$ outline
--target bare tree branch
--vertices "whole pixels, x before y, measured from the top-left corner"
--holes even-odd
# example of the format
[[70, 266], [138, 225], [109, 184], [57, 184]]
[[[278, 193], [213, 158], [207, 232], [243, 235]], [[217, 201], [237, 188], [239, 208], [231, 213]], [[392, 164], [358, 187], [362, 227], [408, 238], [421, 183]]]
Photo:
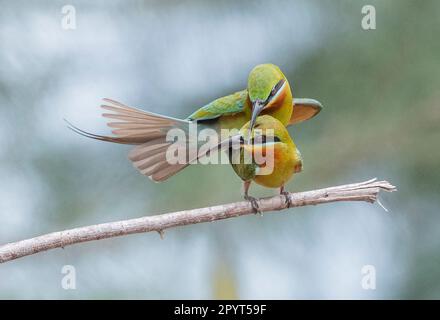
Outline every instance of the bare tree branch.
[[[253, 208], [248, 201], [232, 203], [196, 209], [143, 217], [134, 219], [98, 224], [51, 233], [25, 240], [10, 243], [0, 246], [0, 263], [52, 249], [59, 248], [78, 243], [137, 233], [156, 231], [162, 236], [164, 230], [169, 228], [236, 217], [253, 213]], [[379, 181], [373, 179], [364, 182], [344, 185], [309, 191], [289, 194], [291, 205], [295, 207], [320, 204], [339, 201], [363, 201], [374, 203], [381, 190], [391, 192], [397, 189], [387, 181]], [[286, 198], [282, 195], [259, 199], [259, 207], [262, 212], [287, 209]]]

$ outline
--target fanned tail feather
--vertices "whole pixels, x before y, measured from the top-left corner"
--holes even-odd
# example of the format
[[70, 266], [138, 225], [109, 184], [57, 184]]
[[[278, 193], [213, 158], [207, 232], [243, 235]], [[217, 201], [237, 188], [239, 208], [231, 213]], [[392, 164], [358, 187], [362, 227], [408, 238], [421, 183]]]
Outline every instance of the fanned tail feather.
[[[113, 136], [96, 135], [85, 131], [75, 126], [66, 120], [69, 128], [75, 132], [88, 138], [115, 143], [137, 145], [129, 154], [129, 158], [133, 164], [140, 172], [155, 181], [163, 181], [180, 171], [190, 164], [190, 159], [184, 163], [170, 164], [167, 159], [167, 150], [175, 142], [166, 140], [169, 129], [180, 129], [187, 133], [191, 121], [178, 119], [144, 111], [136, 108], [127, 106], [119, 102], [106, 98], [101, 106], [105, 110], [111, 112], [101, 114], [106, 118], [111, 120], [106, 124], [112, 129]], [[184, 147], [190, 155], [194, 152], [190, 143], [186, 141]]]

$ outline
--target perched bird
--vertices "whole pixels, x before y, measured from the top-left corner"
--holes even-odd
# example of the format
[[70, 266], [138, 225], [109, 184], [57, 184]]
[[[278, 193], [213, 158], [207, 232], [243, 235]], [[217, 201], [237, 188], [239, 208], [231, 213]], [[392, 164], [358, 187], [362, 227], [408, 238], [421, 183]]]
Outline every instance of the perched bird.
[[186, 119], [182, 120], [148, 112], [135, 108], [127, 106], [114, 100], [104, 99], [104, 103], [101, 107], [113, 113], [103, 113], [105, 118], [114, 119], [107, 124], [113, 129], [112, 133], [116, 136], [106, 136], [91, 134], [75, 127], [69, 123], [71, 129], [87, 137], [99, 140], [117, 143], [138, 145], [129, 152], [129, 158], [140, 172], [157, 182], [163, 181], [180, 171], [201, 156], [204, 156], [192, 151], [200, 146], [200, 141], [186, 141], [186, 147], [189, 155], [196, 154], [192, 157], [188, 156], [184, 163], [170, 163], [167, 159], [167, 150], [173, 142], [167, 140], [167, 134], [170, 129], [179, 129], [188, 134], [192, 125], [197, 125], [197, 130], [212, 129], [219, 134], [222, 129], [240, 129], [249, 121], [249, 131], [253, 127], [259, 115], [269, 115], [279, 120], [283, 126], [298, 123], [313, 117], [321, 110], [322, 106], [318, 101], [311, 99], [293, 99], [290, 86], [284, 75], [278, 67], [272, 64], [263, 64], [255, 67], [249, 74], [247, 89], [235, 93], [215, 100], [194, 112]]
[[[258, 205], [257, 200], [253, 197], [249, 196], [249, 188], [252, 181], [260, 185], [270, 188], [280, 188], [280, 194], [286, 195], [286, 203], [290, 206], [290, 199], [284, 189], [285, 184], [291, 179], [294, 173], [299, 173], [302, 169], [302, 160], [301, 155], [285, 126], [277, 119], [268, 115], [263, 115], [256, 118], [254, 122], [254, 130], [249, 130], [250, 126], [252, 125], [250, 121], [241, 128], [240, 133], [243, 138], [240, 145], [239, 152], [234, 153], [229, 150], [230, 162], [236, 173], [244, 182], [244, 197], [252, 203], [254, 210], [258, 211]], [[244, 160], [246, 153], [253, 162], [246, 164]], [[265, 161], [257, 162], [258, 156]]]

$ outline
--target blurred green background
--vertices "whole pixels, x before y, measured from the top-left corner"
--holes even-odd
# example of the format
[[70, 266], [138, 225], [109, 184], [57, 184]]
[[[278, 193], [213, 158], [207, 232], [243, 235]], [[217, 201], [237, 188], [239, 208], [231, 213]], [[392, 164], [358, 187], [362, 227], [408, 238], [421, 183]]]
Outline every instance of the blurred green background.
[[[135, 235], [57, 249], [0, 265], [0, 298], [179, 298], [254, 298], [357, 298], [440, 298], [440, 217], [439, 213], [440, 65], [440, 1], [377, 1], [319, 0], [309, 1], [118, 1], [0, 1], [0, 244], [78, 226], [241, 200], [241, 183], [228, 165], [190, 167], [163, 184], [155, 184], [136, 172], [125, 156], [129, 148], [85, 139], [66, 129], [64, 117], [88, 131], [108, 134], [98, 106], [104, 96], [155, 112], [182, 118], [215, 98], [246, 87], [247, 73], [257, 64], [271, 62], [280, 66], [292, 85], [294, 96], [319, 99], [325, 107], [318, 117], [289, 129], [304, 158], [304, 171], [290, 182], [287, 189], [297, 191], [366, 180], [376, 176], [398, 185], [398, 193], [381, 195], [381, 202], [391, 211], [387, 213], [376, 204], [342, 203], [292, 209], [280, 213], [252, 216], [167, 230], [163, 241], [156, 233]], [[76, 30], [63, 30], [61, 8], [68, 3], [76, 7]], [[64, 290], [61, 285], [63, 265], [73, 265], [76, 270], [76, 290]], [[361, 285], [363, 265], [373, 265], [376, 270], [376, 290], [364, 290]], [[363, 5], [375, 6], [377, 30], [362, 30]], [[275, 194], [273, 190], [253, 186], [251, 192], [258, 196]]]

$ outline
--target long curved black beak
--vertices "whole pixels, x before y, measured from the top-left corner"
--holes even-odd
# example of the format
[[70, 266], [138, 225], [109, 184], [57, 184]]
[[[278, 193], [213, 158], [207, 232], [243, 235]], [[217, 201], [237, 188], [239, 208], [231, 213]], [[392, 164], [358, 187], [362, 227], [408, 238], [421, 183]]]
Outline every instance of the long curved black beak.
[[263, 109], [264, 107], [264, 103], [258, 100], [254, 102], [253, 101], [253, 106], [252, 111], [251, 120], [249, 128], [249, 133], [248, 142], [250, 141], [253, 128], [254, 128], [256, 120], [260, 113]]

